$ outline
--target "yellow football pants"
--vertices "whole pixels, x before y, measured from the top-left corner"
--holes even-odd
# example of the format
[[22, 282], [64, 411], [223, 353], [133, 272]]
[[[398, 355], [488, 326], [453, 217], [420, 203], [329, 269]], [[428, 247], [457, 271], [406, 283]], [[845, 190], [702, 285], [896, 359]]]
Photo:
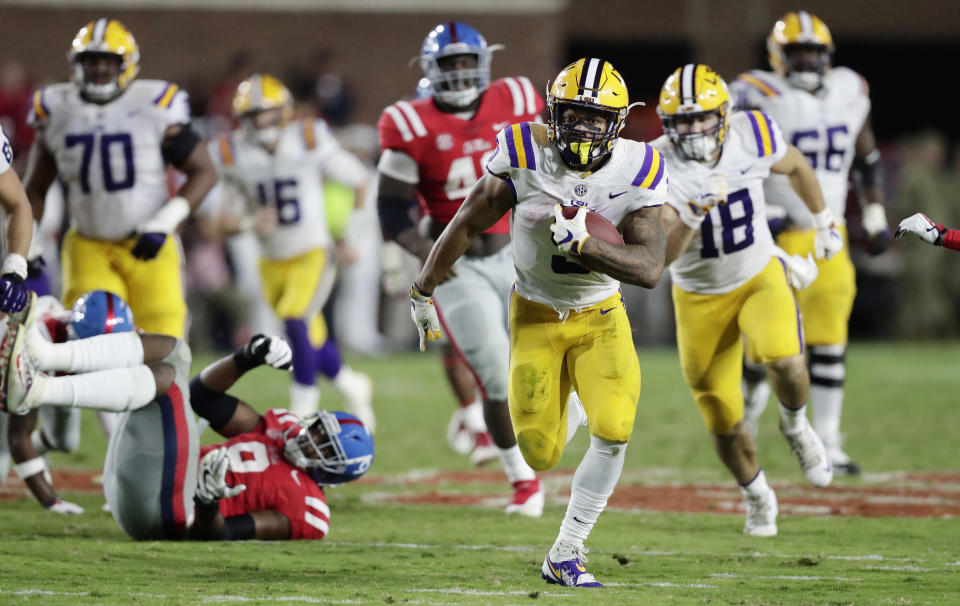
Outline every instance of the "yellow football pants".
[[621, 296], [617, 294], [580, 312], [572, 311], [564, 322], [554, 309], [525, 299], [513, 292], [510, 311], [510, 362], [508, 382], [508, 402], [519, 447], [527, 463], [535, 470], [549, 470], [559, 461], [566, 443], [567, 419], [567, 401], [572, 386], [577, 390], [587, 414], [591, 435], [615, 442], [627, 443], [632, 433], [641, 386], [640, 367]]
[[134, 258], [131, 253], [137, 239], [131, 238], [115, 242], [86, 238], [70, 227], [64, 238], [61, 255], [63, 271], [63, 302], [68, 308], [85, 293], [94, 290], [104, 290], [115, 293], [128, 303], [133, 313], [135, 326], [149, 333], [165, 334], [184, 339], [187, 309], [184, 299], [181, 270], [182, 260], [179, 238], [170, 235], [154, 259], [145, 261]]
[[330, 292], [330, 272], [326, 270], [328, 255], [325, 249], [315, 249], [290, 259], [282, 260], [261, 259], [259, 264], [265, 299], [281, 320], [294, 319], [307, 321], [308, 333], [312, 345], [319, 347], [326, 341], [328, 330], [322, 314], [322, 308]]

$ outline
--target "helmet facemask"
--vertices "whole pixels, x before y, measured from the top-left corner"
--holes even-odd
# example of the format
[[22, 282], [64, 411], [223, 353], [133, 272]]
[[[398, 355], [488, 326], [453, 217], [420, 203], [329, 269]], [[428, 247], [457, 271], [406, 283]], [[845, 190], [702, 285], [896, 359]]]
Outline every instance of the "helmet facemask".
[[348, 444], [354, 456], [349, 455], [342, 439], [353, 440], [357, 434], [349, 435], [345, 432], [337, 416], [346, 417], [344, 423], [354, 423], [369, 442], [369, 433], [355, 417], [342, 413], [334, 413], [322, 410], [317, 413], [305, 418], [284, 432], [284, 456], [288, 461], [306, 471], [315, 482], [328, 485], [346, 482], [355, 479], [367, 471], [373, 459], [372, 440], [368, 451], [362, 448], [357, 449], [354, 441]]
[[287, 107], [275, 107], [246, 113], [242, 119], [243, 127], [248, 137], [262, 147], [272, 148], [277, 145], [283, 133], [283, 129], [287, 121]]
[[[686, 159], [701, 162], [712, 161], [724, 142], [727, 129], [726, 119], [727, 109], [725, 104], [719, 108], [709, 111], [671, 115], [660, 114], [664, 130], [677, 152]], [[717, 124], [704, 130], [693, 132], [693, 122], [698, 118], [705, 118], [715, 114], [717, 118]], [[678, 124], [685, 124], [688, 128], [678, 128]], [[681, 134], [680, 130], [688, 131]]]
[[94, 102], [107, 102], [123, 92], [119, 82], [121, 75], [126, 71], [127, 67], [124, 63], [123, 55], [110, 52], [89, 51], [76, 54], [73, 59], [74, 77], [84, 97]]
[[[549, 126], [553, 141], [559, 150], [563, 161], [572, 169], [584, 169], [605, 156], [611, 151], [622, 127], [621, 112], [601, 109], [594, 105], [572, 101], [555, 101], [551, 108]], [[602, 126], [591, 120], [591, 116], [602, 118], [606, 121]]]
[[813, 92], [820, 88], [825, 74], [831, 63], [829, 50], [827, 46], [816, 44], [798, 43], [783, 46], [783, 60], [786, 80], [793, 86], [809, 92]]
[[[456, 49], [456, 43], [447, 46], [444, 53], [421, 58], [421, 64], [425, 77], [429, 81], [432, 96], [442, 104], [455, 108], [466, 108], [476, 101], [489, 86], [490, 74], [491, 52], [487, 49]], [[468, 64], [473, 63], [473, 67], [463, 67], [464, 63]], [[464, 58], [472, 58], [473, 61], [463, 61]], [[450, 68], [451, 64], [460, 64], [455, 67]]]

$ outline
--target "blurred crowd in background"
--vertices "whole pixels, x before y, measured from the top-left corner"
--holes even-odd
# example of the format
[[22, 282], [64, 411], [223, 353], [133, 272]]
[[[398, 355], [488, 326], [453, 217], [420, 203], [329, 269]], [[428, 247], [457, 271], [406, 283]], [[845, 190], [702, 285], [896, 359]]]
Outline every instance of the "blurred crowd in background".
[[[374, 125], [354, 122], [358, 85], [340, 72], [336, 52], [320, 49], [304, 53], [301, 60], [277, 73], [295, 97], [296, 118], [319, 116], [328, 122], [344, 146], [370, 165], [371, 183], [366, 200], [353, 200], [353, 190], [332, 182], [327, 185], [328, 218], [334, 235], [343, 234], [356, 253], [353, 261], [340, 267], [337, 285], [325, 311], [335, 339], [346, 352], [374, 356], [415, 347], [416, 331], [409, 319], [406, 294], [417, 268], [416, 261], [396, 246], [383, 244], [376, 211], [376, 184], [377, 137]], [[873, 258], [864, 253], [856, 203], [848, 205], [852, 257], [857, 268], [858, 294], [850, 326], [853, 339], [888, 338], [948, 338], [960, 335], [960, 271], [956, 270], [956, 258], [932, 247], [894, 245], [886, 253]], [[262, 301], [256, 269], [256, 241], [252, 234], [220, 239], [208, 223], [216, 204], [208, 203], [183, 226], [181, 235], [186, 251], [185, 279], [191, 316], [190, 343], [200, 350], [227, 350], [243, 342], [256, 331], [281, 332], [271, 311]], [[889, 222], [894, 226], [901, 218], [922, 210], [942, 224], [960, 226], [960, 146], [933, 130], [880, 142], [885, 167]], [[180, 83], [189, 91], [196, 129], [210, 139], [236, 126], [230, 104], [237, 85], [260, 68], [250, 53], [238, 52], [227, 61], [218, 80]], [[25, 123], [31, 97], [35, 88], [67, 77], [46, 80], [28, 72], [13, 58], [0, 64], [0, 123], [16, 149], [15, 168], [22, 177], [33, 133]], [[664, 344], [673, 342], [673, 322], [667, 274], [654, 292], [627, 286], [623, 287], [637, 344]], [[54, 213], [49, 200], [42, 228], [46, 261], [57, 277], [57, 245], [68, 222], [52, 190]], [[649, 140], [660, 134], [655, 114], [649, 111], [624, 131], [626, 137]], [[411, 76], [410, 97], [414, 95], [416, 79]], [[356, 204], [362, 211], [350, 213]]]

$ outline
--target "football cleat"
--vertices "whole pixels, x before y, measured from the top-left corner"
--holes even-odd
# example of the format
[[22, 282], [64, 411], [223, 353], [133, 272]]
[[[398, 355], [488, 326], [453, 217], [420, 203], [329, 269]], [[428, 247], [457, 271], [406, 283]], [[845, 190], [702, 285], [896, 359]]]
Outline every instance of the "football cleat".
[[748, 535], [762, 537], [771, 537], [777, 535], [777, 528], [778, 502], [774, 491], [770, 489], [767, 494], [756, 497], [748, 495], [745, 489], [741, 486], [741, 491], [744, 496], [746, 508], [746, 520], [743, 532]]
[[861, 468], [859, 464], [852, 460], [850, 456], [845, 453], [840, 446], [832, 446], [826, 448], [828, 458], [833, 469], [835, 476], [849, 477], [850, 476], [859, 476], [861, 473]]
[[475, 444], [470, 456], [470, 460], [475, 466], [480, 467], [497, 459], [499, 454], [496, 446], [493, 442], [491, 435], [487, 432], [483, 432], [474, 434]]
[[[3, 394], [4, 398], [4, 410], [10, 413], [22, 415], [39, 405], [39, 396], [42, 392], [42, 382], [47, 376], [37, 369], [27, 350], [27, 333], [35, 326], [37, 315], [36, 296], [32, 293], [21, 322], [11, 315], [1, 348], [6, 364]], [[5, 356], [9, 349], [9, 357]]]
[[517, 514], [528, 517], [541, 517], [543, 510], [545, 497], [542, 482], [538, 479], [524, 480], [512, 483], [513, 493], [513, 498], [510, 504], [506, 506], [505, 511], [506, 515]]
[[815, 486], [820, 487], [828, 486], [831, 482], [833, 477], [833, 469], [822, 442], [804, 415], [801, 419], [801, 426], [798, 430], [792, 431], [785, 430], [782, 419], [780, 425], [781, 433], [788, 443], [792, 451], [797, 458], [808, 481]]
[[587, 550], [581, 546], [573, 548], [569, 554], [562, 555], [558, 557], [569, 555], [569, 559], [555, 560], [548, 554], [543, 563], [541, 570], [542, 578], [549, 583], [572, 587], [599, 588], [604, 586], [596, 581], [594, 576], [586, 571], [583, 565], [587, 560], [586, 556]]

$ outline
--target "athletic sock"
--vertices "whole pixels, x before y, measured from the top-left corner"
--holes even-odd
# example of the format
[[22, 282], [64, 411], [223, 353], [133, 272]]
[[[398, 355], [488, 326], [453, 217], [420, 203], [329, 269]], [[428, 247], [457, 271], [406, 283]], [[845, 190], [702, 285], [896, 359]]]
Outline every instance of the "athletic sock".
[[780, 403], [779, 405], [781, 425], [785, 431], [792, 432], [797, 431], [801, 428], [806, 412], [806, 404], [797, 409], [791, 409]]
[[568, 401], [567, 408], [567, 427], [566, 444], [570, 443], [580, 426], [589, 424], [584, 407], [576, 391], [571, 391]]
[[844, 393], [845, 367], [845, 347], [841, 345], [819, 345], [810, 347], [810, 403], [812, 407], [813, 427], [826, 445], [838, 445]]
[[341, 355], [335, 342], [328, 338], [321, 347], [315, 350], [314, 358], [316, 369], [325, 376], [331, 379], [336, 379], [341, 371], [342, 363]]
[[759, 497], [765, 495], [770, 491], [770, 487], [765, 476], [763, 469], [759, 468], [757, 473], [752, 480], [745, 484], [741, 485], [741, 491], [745, 496], [752, 497]]
[[156, 399], [156, 382], [152, 371], [146, 364], [135, 367], [95, 371], [82, 374], [51, 377], [44, 377], [37, 387], [42, 387], [40, 402], [45, 405], [64, 406], [121, 412], [140, 408]]
[[74, 373], [78, 373], [138, 366], [144, 364], [144, 353], [141, 339], [138, 334], [131, 332], [102, 335], [60, 343], [52, 343], [41, 338], [31, 341], [31, 346], [38, 360], [38, 369], [48, 372], [56, 371]]
[[284, 319], [285, 332], [293, 354], [293, 374], [295, 381], [303, 385], [312, 385], [315, 381], [316, 368], [315, 357], [315, 351], [309, 340], [307, 326], [303, 320], [295, 319]]
[[588, 537], [599, 516], [603, 511], [621, 475], [624, 463], [626, 444], [613, 442], [591, 435], [590, 445], [575, 473], [572, 484], [570, 501], [556, 541], [550, 552], [551, 559], [558, 560], [570, 555], [569, 550], [573, 547], [581, 546]]
[[498, 454], [507, 476], [511, 484], [519, 481], [536, 480], [536, 473], [526, 462], [522, 455], [518, 446], [516, 445], [510, 448], [498, 448]]

